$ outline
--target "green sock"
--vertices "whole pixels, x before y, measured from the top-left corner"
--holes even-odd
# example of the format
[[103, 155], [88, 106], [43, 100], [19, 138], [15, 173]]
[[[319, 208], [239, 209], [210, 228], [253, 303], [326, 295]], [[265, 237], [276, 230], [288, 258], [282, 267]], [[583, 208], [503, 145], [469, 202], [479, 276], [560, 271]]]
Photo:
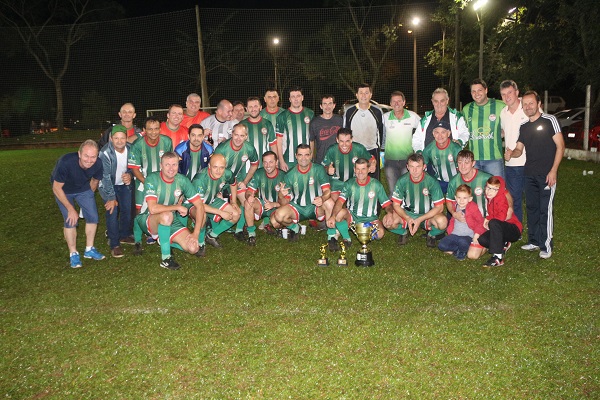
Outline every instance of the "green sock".
[[217, 223], [213, 223], [212, 231], [208, 234], [212, 237], [215, 238], [219, 236], [219, 235], [227, 230], [234, 225], [230, 222], [226, 220], [223, 219]]
[[250, 237], [255, 237], [256, 235], [256, 226], [252, 225], [254, 226], [248, 226], [247, 230], [249, 238]]
[[407, 233], [407, 230], [400, 225], [399, 224], [398, 228], [390, 230], [390, 231], [399, 235], [403, 235]]
[[428, 234], [430, 235], [428, 236], [436, 236], [444, 232], [446, 230], [441, 230], [432, 226], [432, 227]]
[[202, 227], [200, 232], [198, 240], [198, 242], [201, 247], [205, 245], [206, 227]]
[[236, 226], [236, 233], [241, 232], [242, 232], [246, 223], [245, 216], [244, 212], [245, 212], [244, 206], [239, 209], [241, 210], [241, 214]]
[[340, 233], [343, 239], [347, 240], [351, 240], [348, 225], [346, 221], [342, 221], [340, 222], [336, 222], [336, 227], [337, 229]]
[[158, 236], [160, 240], [160, 244], [162, 259], [166, 259], [166, 258], [170, 257], [171, 253], [170, 246], [171, 248], [170, 241], [170, 226], [166, 225], [158, 224]]
[[335, 237], [336, 231], [336, 229], [334, 228], [328, 228], [327, 230], [328, 240]]
[[141, 220], [138, 215], [134, 220], [133, 229], [135, 243], [141, 243], [142, 239], [142, 236], [143, 232], [140, 223]]
[[263, 220], [263, 222], [265, 226], [269, 224], [270, 223], [270, 219], [269, 217], [265, 217]]
[[295, 231], [293, 232], [298, 233], [300, 228], [299, 229], [299, 225], [296, 223], [294, 223], [290, 225], [287, 228], [290, 230]]

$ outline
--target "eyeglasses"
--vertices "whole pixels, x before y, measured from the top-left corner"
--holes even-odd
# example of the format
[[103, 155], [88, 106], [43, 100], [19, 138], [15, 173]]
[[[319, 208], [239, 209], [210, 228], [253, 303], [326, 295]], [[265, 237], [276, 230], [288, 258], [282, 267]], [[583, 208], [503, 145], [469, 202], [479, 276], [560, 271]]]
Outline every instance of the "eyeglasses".
[[488, 190], [495, 191], [499, 191], [499, 188], [497, 188], [486, 185], [485, 189]]

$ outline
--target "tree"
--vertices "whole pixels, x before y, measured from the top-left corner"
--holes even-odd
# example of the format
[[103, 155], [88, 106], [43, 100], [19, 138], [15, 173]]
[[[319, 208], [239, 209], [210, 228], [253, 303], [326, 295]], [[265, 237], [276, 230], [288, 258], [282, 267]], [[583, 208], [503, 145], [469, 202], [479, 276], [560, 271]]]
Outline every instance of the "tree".
[[63, 130], [64, 126], [62, 85], [64, 77], [68, 69], [73, 48], [88, 32], [90, 28], [84, 24], [88, 22], [96, 22], [106, 17], [114, 18], [122, 9], [115, 3], [102, 1], [82, 0], [0, 0], [0, 20], [13, 29], [24, 46], [26, 51], [30, 54], [46, 76], [53, 82], [56, 98], [56, 122], [58, 130]]

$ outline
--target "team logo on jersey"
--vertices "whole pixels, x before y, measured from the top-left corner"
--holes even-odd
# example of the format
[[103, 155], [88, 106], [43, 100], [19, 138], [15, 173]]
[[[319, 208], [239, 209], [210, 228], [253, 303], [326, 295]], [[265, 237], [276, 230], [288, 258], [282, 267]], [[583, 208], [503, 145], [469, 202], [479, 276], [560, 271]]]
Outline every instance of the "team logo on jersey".
[[162, 158], [163, 154], [164, 156], [164, 151], [162, 150], [160, 150], [159, 153], [159, 158]]
[[369, 199], [373, 199], [375, 196], [375, 192], [373, 191], [369, 191], [368, 194]]
[[422, 193], [424, 196], [428, 196], [429, 194], [429, 192], [428, 188], [423, 188]]
[[352, 159], [352, 163], [355, 164], [358, 158], [359, 157], [353, 157]]
[[310, 122], [310, 118], [307, 116], [305, 116], [304, 121], [305, 124], [309, 124]]
[[474, 192], [475, 192], [476, 197], [477, 196], [481, 196], [483, 194], [483, 190], [482, 187], [476, 187]]
[[309, 185], [313, 185], [314, 183], [314, 178], [312, 177], [310, 177], [308, 183]]
[[489, 119], [492, 123], [493, 122], [497, 119], [497, 116], [494, 114], [490, 114]]
[[263, 135], [267, 135], [268, 130], [266, 129], [268, 128], [263, 127], [261, 130], [261, 132]]
[[277, 183], [279, 184], [275, 185], [275, 191], [278, 192], [281, 190], [282, 183]]
[[174, 192], [174, 196], [176, 197], [180, 197], [182, 193], [183, 192], [179, 189], [176, 189]]
[[153, 190], [155, 189], [153, 184], [151, 183], [149, 183], [145, 182], [145, 186], [146, 190]]
[[248, 160], [248, 156], [244, 154], [241, 159], [244, 163], [245, 162]]
[[454, 160], [453, 155], [451, 154], [448, 155], [448, 160], [449, 162], [453, 162]]

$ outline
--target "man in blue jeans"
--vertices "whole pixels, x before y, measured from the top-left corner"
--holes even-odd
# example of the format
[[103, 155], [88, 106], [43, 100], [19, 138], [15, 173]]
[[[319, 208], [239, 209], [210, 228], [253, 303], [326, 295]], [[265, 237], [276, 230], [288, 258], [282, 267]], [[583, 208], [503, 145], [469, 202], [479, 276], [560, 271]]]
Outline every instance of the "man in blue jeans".
[[131, 183], [133, 176], [127, 165], [130, 145], [127, 141], [127, 127], [118, 124], [112, 127], [110, 140], [102, 149], [99, 154], [103, 167], [103, 176], [99, 186], [99, 192], [105, 203], [106, 215], [106, 223], [111, 254], [115, 258], [122, 258], [124, 254], [120, 244], [135, 244], [132, 235], [132, 222], [131, 213], [132, 191]]
[[85, 229], [86, 239], [85, 258], [100, 260], [106, 258], [94, 248], [94, 242], [98, 221], [98, 214], [94, 194], [103, 175], [103, 168], [102, 163], [98, 158], [98, 144], [92, 140], [86, 140], [80, 147], [78, 152], [65, 154], [58, 161], [51, 175], [52, 190], [64, 220], [64, 236], [67, 243], [70, 255], [70, 267], [75, 268], [82, 267], [81, 260], [76, 245], [77, 233], [76, 229], [78, 224], [79, 214], [75, 207], [75, 202], [81, 207], [86, 224]]

